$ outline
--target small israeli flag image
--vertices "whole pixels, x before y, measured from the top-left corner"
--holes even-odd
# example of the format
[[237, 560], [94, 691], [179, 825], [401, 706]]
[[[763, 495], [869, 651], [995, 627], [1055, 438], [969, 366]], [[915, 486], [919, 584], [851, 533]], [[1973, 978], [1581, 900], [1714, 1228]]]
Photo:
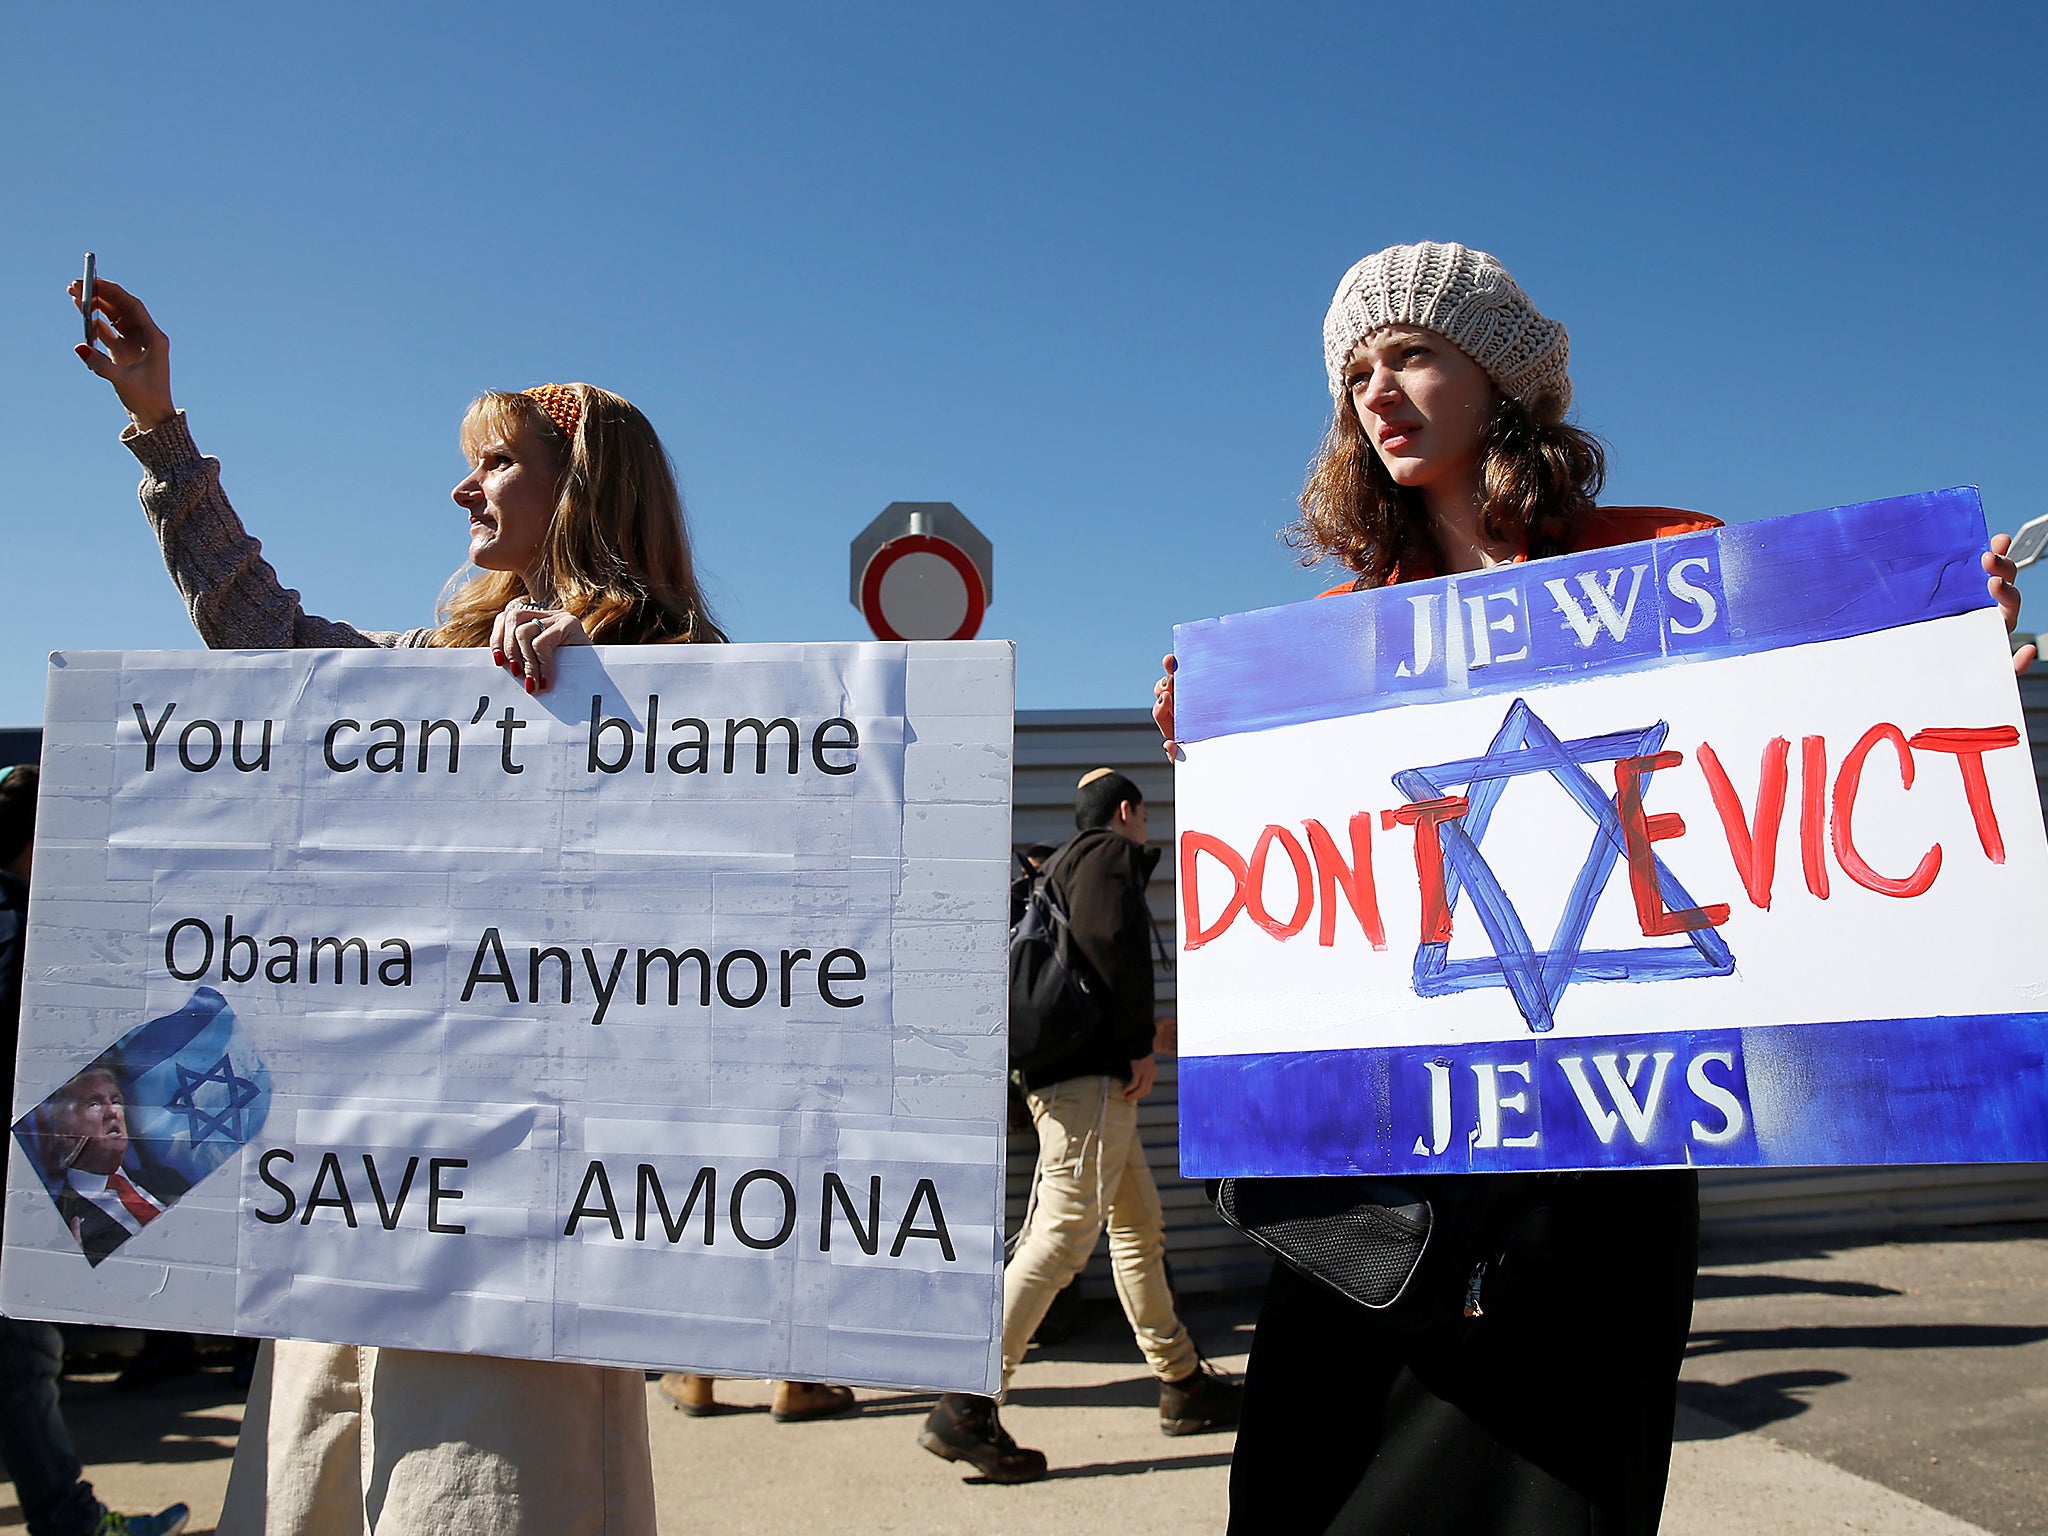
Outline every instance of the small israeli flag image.
[[271, 1102], [271, 1077], [220, 992], [200, 987], [182, 1008], [138, 1026], [84, 1067], [12, 1127], [67, 1226], [92, 1266], [98, 1264], [259, 1135]]
[[130, 1081], [132, 1132], [160, 1161], [196, 1183], [240, 1150], [264, 1126], [271, 1099], [270, 1075], [220, 992], [200, 987], [183, 1009], [140, 1026], [115, 1046]]

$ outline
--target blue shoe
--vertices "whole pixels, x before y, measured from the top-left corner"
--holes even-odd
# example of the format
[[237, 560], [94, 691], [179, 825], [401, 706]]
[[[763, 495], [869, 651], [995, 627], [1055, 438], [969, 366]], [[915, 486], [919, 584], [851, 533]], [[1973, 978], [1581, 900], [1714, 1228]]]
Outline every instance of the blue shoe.
[[186, 1526], [190, 1512], [187, 1504], [177, 1503], [154, 1515], [125, 1515], [109, 1510], [103, 1511], [93, 1536], [179, 1536]]

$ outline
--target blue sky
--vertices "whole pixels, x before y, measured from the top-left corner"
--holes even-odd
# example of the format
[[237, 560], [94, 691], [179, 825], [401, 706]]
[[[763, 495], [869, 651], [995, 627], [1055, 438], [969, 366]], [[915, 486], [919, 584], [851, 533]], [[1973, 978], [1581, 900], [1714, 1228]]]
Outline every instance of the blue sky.
[[[1355, 258], [1391, 241], [1452, 238], [1493, 250], [1571, 334], [1579, 419], [1613, 445], [1609, 501], [1688, 505], [1735, 521], [1970, 481], [2002, 527], [2048, 509], [2041, 482], [2046, 22], [2039, 7], [1854, 5], [665, 6], [302, 6], [9, 7], [0, 24], [0, 438], [11, 470], [0, 493], [0, 725], [37, 720], [46, 651], [196, 644], [137, 509], [114, 398], [69, 355], [76, 324], [60, 290], [89, 247], [173, 335], [177, 398], [274, 563], [314, 611], [379, 628], [419, 625], [464, 549], [454, 425], [477, 389], [576, 377], [617, 389], [644, 407], [676, 455], [718, 613], [738, 640], [864, 638], [846, 595], [848, 541], [890, 500], [953, 500], [995, 541], [996, 595], [983, 634], [1017, 639], [1022, 707], [1142, 705], [1174, 622], [1308, 597], [1322, 585], [1277, 540], [1328, 413], [1318, 333], [1330, 289]], [[2030, 621], [2048, 626], [2048, 584], [2028, 579]]]

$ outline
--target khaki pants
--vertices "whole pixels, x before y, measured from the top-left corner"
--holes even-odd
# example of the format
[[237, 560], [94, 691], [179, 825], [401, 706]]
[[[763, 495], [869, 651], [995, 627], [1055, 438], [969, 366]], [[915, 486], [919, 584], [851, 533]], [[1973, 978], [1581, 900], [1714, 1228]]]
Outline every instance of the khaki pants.
[[280, 1341], [261, 1347], [218, 1536], [652, 1536], [656, 1526], [642, 1373], [571, 1364]]
[[1179, 1380], [1197, 1367], [1198, 1353], [1176, 1313], [1164, 1266], [1163, 1211], [1136, 1127], [1137, 1106], [1122, 1097], [1122, 1083], [1105, 1075], [1065, 1080], [1026, 1095], [1041, 1145], [1029, 1208], [1014, 1254], [1004, 1270], [1003, 1366], [1006, 1386], [1054, 1297], [1083, 1269], [1107, 1223], [1115, 1287], [1137, 1343], [1151, 1369], [1161, 1380]]

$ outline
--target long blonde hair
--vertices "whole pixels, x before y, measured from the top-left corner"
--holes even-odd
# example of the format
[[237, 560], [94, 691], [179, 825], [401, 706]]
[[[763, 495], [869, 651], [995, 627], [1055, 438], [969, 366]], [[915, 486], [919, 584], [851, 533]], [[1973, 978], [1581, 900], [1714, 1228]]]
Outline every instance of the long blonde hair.
[[532, 597], [575, 613], [593, 643], [722, 643], [727, 637], [710, 617], [696, 574], [680, 496], [668, 456], [650, 423], [629, 400], [580, 382], [568, 386], [582, 406], [573, 438], [566, 436], [530, 395], [491, 390], [476, 398], [461, 425], [461, 448], [472, 463], [491, 445], [503, 445], [525, 425], [554, 449], [561, 483], [537, 572], [546, 590], [531, 594], [521, 573], [481, 571], [445, 596], [431, 644], [457, 647], [485, 645], [495, 617], [516, 598]]

